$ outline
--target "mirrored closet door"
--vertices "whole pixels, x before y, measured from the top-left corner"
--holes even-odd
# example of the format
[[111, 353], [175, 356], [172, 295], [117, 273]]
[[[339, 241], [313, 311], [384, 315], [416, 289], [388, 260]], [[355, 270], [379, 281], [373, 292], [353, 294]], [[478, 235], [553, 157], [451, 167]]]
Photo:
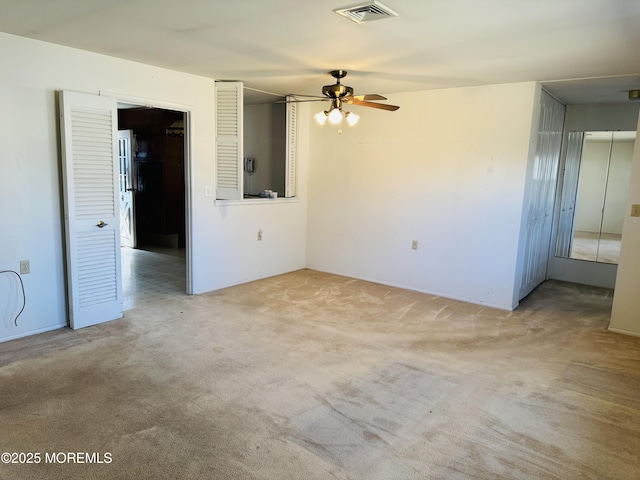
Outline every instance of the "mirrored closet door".
[[636, 132], [569, 132], [567, 145], [560, 214], [555, 256], [590, 261], [617, 264], [619, 255], [623, 221], [626, 210], [632, 159]]

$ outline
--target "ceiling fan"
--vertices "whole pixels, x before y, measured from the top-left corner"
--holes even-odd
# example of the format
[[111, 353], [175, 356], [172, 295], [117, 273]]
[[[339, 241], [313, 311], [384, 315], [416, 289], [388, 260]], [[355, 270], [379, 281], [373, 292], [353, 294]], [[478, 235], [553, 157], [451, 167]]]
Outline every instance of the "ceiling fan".
[[336, 84], [323, 86], [322, 92], [325, 97], [309, 95], [302, 95], [293, 94], [293, 96], [306, 97], [314, 97], [311, 99], [302, 99], [290, 100], [287, 102], [302, 102], [325, 101], [331, 101], [331, 105], [328, 110], [317, 113], [315, 117], [319, 124], [324, 124], [327, 119], [334, 124], [339, 124], [344, 117], [350, 125], [355, 125], [360, 117], [354, 113], [342, 111], [344, 104], [355, 105], [380, 109], [390, 111], [398, 110], [399, 106], [374, 102], [371, 100], [386, 100], [386, 97], [377, 94], [355, 95], [352, 87], [340, 83], [340, 80], [347, 75], [347, 71], [343, 70], [334, 70], [328, 73], [336, 79]]

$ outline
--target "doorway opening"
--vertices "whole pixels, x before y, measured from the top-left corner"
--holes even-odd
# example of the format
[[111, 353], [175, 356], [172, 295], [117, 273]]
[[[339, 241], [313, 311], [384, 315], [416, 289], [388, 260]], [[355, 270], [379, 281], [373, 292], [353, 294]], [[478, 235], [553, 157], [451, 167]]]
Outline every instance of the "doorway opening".
[[187, 204], [186, 167], [186, 113], [161, 108], [118, 103], [119, 156], [120, 178], [119, 183], [123, 304], [123, 311], [161, 300], [163, 296], [188, 294], [187, 273], [187, 248], [186, 208]]

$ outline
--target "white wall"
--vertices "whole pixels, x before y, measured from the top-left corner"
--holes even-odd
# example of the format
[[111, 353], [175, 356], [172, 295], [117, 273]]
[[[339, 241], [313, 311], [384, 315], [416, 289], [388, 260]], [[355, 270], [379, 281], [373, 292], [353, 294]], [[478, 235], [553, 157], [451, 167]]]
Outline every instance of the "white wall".
[[[629, 192], [628, 207], [623, 227], [622, 242], [613, 301], [613, 305], [609, 329], [617, 332], [640, 336], [640, 282], [638, 276], [640, 268], [640, 217], [630, 217], [631, 204], [640, 204], [640, 142], [636, 141], [634, 150]], [[637, 126], [637, 139], [640, 138], [640, 120]]]
[[[389, 95], [389, 100], [402, 106], [396, 113], [360, 108], [361, 122], [338, 136], [335, 128], [305, 124], [313, 117], [308, 104], [299, 104], [299, 199], [246, 202], [218, 202], [204, 195], [206, 186], [215, 186], [213, 80], [0, 33], [0, 138], [4, 147], [0, 159], [0, 269], [18, 270], [20, 259], [31, 261], [31, 274], [23, 276], [28, 304], [16, 328], [11, 323], [17, 284], [6, 275], [0, 281], [0, 341], [66, 325], [66, 309], [56, 90], [66, 89], [90, 93], [115, 92], [126, 99], [147, 99], [150, 104], [190, 111], [191, 190], [193, 291], [199, 293], [301, 268], [305, 266], [507, 309], [513, 306], [528, 159], [531, 151], [532, 116], [538, 86], [533, 83], [513, 84]], [[612, 327], [640, 333], [637, 284], [632, 277], [640, 267], [640, 256], [632, 246], [640, 244], [640, 221], [626, 218], [621, 258], [628, 266], [621, 270], [615, 295]], [[636, 147], [631, 200], [640, 204], [640, 158]], [[256, 242], [257, 229], [264, 231], [264, 241]], [[411, 250], [411, 240], [419, 241], [418, 251]]]
[[[58, 327], [67, 324], [65, 289], [58, 127], [56, 91], [65, 89], [88, 93], [113, 92], [128, 98], [148, 99], [148, 104], [190, 110], [191, 140], [192, 217], [193, 291], [199, 293], [300, 268], [305, 266], [306, 188], [305, 128], [302, 128], [299, 183], [300, 199], [248, 205], [217, 205], [212, 197], [205, 197], [205, 187], [215, 185], [214, 142], [213, 80], [0, 33], [0, 140], [3, 147], [0, 159], [0, 270], [19, 270], [19, 260], [29, 259], [32, 273], [23, 276], [28, 303], [16, 327], [11, 324], [12, 313], [0, 305], [0, 341]], [[16, 283], [6, 279], [3, 274], [0, 284], [0, 301], [14, 301]], [[255, 236], [260, 227], [264, 232], [264, 240], [258, 244]]]
[[[531, 147], [532, 119], [537, 86], [534, 82], [389, 95], [389, 102], [402, 107], [396, 112], [360, 108], [361, 121], [356, 127], [345, 126], [342, 136], [330, 125], [310, 126], [309, 191], [307, 246], [307, 265], [312, 268], [507, 309], [513, 308], [516, 271], [527, 164]], [[411, 250], [412, 240], [419, 240], [418, 250]]]

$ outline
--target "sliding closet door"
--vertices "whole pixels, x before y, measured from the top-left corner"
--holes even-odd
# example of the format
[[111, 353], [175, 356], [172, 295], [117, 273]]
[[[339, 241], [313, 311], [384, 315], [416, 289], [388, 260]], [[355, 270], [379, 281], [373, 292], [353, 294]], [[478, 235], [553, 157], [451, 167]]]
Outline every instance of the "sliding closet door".
[[519, 293], [519, 299], [523, 298], [546, 279], [547, 267], [550, 248], [554, 204], [558, 169], [563, 129], [565, 107], [544, 91], [542, 91], [538, 135], [535, 158], [532, 173], [529, 179], [530, 185], [530, 190], [525, 243], [525, 253], [523, 269]]

